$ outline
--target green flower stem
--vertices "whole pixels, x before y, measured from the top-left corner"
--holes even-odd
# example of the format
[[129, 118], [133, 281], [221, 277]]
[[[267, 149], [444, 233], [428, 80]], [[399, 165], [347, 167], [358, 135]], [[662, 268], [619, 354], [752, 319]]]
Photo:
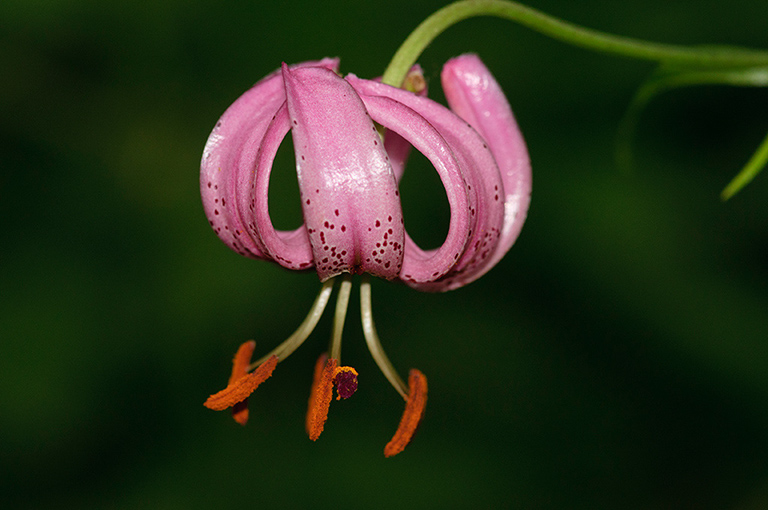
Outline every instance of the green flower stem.
[[[662, 66], [637, 90], [619, 127], [617, 139], [616, 158], [620, 168], [629, 171], [631, 167], [632, 156], [631, 143], [641, 113], [652, 100], [663, 93], [676, 89], [686, 87], [708, 85], [723, 85], [741, 87], [768, 87], [768, 67], [743, 68], [734, 70], [729, 69], [683, 70], [667, 70]], [[732, 193], [722, 195], [724, 199], [730, 198], [738, 189], [732, 188]], [[744, 185], [749, 181], [741, 181]]]
[[645, 42], [640, 40], [607, 34], [575, 25], [514, 2], [501, 0], [462, 0], [449, 5], [437, 11], [420, 24], [401, 45], [384, 73], [382, 82], [399, 87], [409, 70], [429, 44], [440, 34], [451, 26], [465, 19], [477, 16], [492, 16], [512, 20], [550, 37], [574, 45], [600, 52], [646, 60], [707, 68], [764, 66], [768, 64], [768, 52], [746, 49], [718, 47], [689, 47]]

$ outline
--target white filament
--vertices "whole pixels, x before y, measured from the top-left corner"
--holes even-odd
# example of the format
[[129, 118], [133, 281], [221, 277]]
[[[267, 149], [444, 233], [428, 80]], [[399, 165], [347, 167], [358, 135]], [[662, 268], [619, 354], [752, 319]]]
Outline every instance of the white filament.
[[270, 352], [247, 367], [249, 371], [254, 369], [275, 354], [281, 362], [283, 361], [299, 347], [307, 338], [312, 332], [316, 326], [329, 300], [333, 289], [334, 279], [332, 278], [323, 283], [322, 287], [311, 308], [307, 316], [294, 333], [278, 346]]
[[337, 297], [331, 341], [330, 354], [330, 358], [336, 359], [341, 366], [341, 344], [342, 336], [352, 285], [351, 281], [352, 275], [346, 272], [341, 278], [341, 282], [339, 291]]
[[407, 387], [389, 360], [384, 351], [377, 334], [372, 315], [371, 290], [369, 277], [366, 273], [362, 278], [361, 287], [361, 313], [363, 332], [370, 352], [374, 360], [387, 379], [403, 398], [407, 401], [408, 397], [408, 391]]

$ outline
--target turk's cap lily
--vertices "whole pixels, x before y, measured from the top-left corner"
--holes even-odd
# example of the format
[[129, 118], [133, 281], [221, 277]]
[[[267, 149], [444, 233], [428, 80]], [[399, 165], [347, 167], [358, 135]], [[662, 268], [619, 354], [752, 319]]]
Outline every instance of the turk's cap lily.
[[[530, 199], [531, 169], [525, 144], [502, 90], [477, 55], [464, 55], [446, 62], [441, 79], [450, 109], [426, 97], [426, 83], [418, 65], [412, 69], [401, 89], [351, 75], [338, 75], [338, 58], [283, 66], [248, 90], [224, 113], [208, 139], [201, 164], [200, 182], [205, 213], [217, 234], [231, 249], [247, 257], [273, 261], [289, 269], [316, 269], [323, 285], [308, 315], [294, 333], [272, 351], [251, 364], [255, 342], [243, 343], [235, 355], [228, 387], [210, 396], [204, 405], [217, 411], [232, 408], [234, 420], [243, 425], [248, 419], [248, 397], [314, 330], [329, 300], [335, 281], [340, 279], [330, 351], [316, 363], [305, 426], [310, 439], [317, 440], [325, 426], [335, 387], [339, 399], [348, 399], [358, 388], [358, 373], [354, 368], [340, 365], [341, 336], [349, 300], [352, 274], [368, 273], [390, 280], [400, 280], [421, 291], [444, 291], [464, 286], [490, 270], [512, 246], [524, 222]], [[432, 162], [443, 184], [451, 212], [448, 232], [441, 247], [423, 251], [406, 233], [398, 187], [409, 153], [414, 147]], [[384, 451], [387, 458], [400, 452], [409, 444], [424, 414], [427, 397], [427, 378], [417, 369], [410, 370], [407, 386], [383, 351], [373, 320], [369, 277], [363, 274], [360, 290], [362, 327], [368, 348], [381, 371], [407, 403], [400, 424]], [[276, 152], [288, 132], [292, 134], [304, 224], [292, 231], [276, 231], [269, 216], [269, 179]]]
[[[526, 215], [530, 197], [531, 173], [527, 150], [508, 103], [498, 84], [476, 55], [463, 55], [446, 63], [441, 80], [451, 109], [416, 93], [350, 75], [340, 77], [336, 58], [283, 67], [248, 90], [225, 112], [208, 139], [201, 164], [201, 188], [205, 211], [212, 228], [229, 247], [245, 256], [273, 261], [291, 270], [315, 268], [322, 282], [342, 273], [369, 273], [389, 280], [398, 279], [419, 290], [440, 291], [460, 287], [480, 277], [501, 259], [517, 238]], [[431, 160], [444, 186], [451, 213], [447, 237], [438, 249], [422, 250], [406, 233], [397, 184], [411, 145]], [[275, 230], [269, 215], [268, 197], [270, 173], [278, 147], [288, 132], [292, 133], [304, 224], [292, 231]], [[383, 141], [377, 129], [377, 123], [385, 128]]]

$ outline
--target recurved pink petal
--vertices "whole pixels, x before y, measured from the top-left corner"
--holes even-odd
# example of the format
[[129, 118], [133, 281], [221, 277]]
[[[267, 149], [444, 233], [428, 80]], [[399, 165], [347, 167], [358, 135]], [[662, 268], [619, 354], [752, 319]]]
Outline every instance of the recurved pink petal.
[[346, 271], [357, 273], [364, 272], [390, 279], [399, 275], [403, 259], [404, 229], [396, 181], [381, 139], [359, 96], [349, 84], [333, 72], [322, 68], [291, 69], [284, 65], [283, 69], [288, 111], [294, 144], [300, 193], [305, 221], [318, 275], [322, 281]]
[[508, 102], [498, 83], [477, 55], [466, 54], [450, 60], [445, 64], [441, 76], [444, 92], [451, 109], [475, 128], [487, 142], [499, 167], [503, 184], [504, 210], [504, 219], [499, 242], [479, 276], [492, 267], [504, 256], [518, 237], [526, 217], [530, 201], [532, 177], [530, 161], [526, 145]]
[[[268, 252], [257, 230], [250, 205], [254, 201], [266, 208], [267, 193], [254, 197], [253, 192], [256, 173], [260, 167], [255, 166], [265, 137], [270, 129], [275, 133], [274, 118], [285, 99], [282, 71], [276, 71], [260, 81], [235, 101], [224, 113], [208, 138], [201, 163], [200, 185], [205, 213], [218, 236], [232, 249], [241, 254], [252, 258], [275, 259], [274, 254]], [[338, 69], [338, 59], [324, 59], [319, 61], [303, 62], [292, 67], [321, 67], [334, 70]], [[302, 241], [302, 228], [292, 232], [271, 232], [278, 238], [294, 245]], [[291, 265], [278, 261], [293, 268], [298, 268], [298, 264]]]
[[[406, 140], [396, 133], [390, 130], [385, 130], [384, 135], [385, 145], [385, 149], [390, 159], [390, 163], [398, 183], [402, 177], [408, 157], [412, 148], [411, 144]], [[403, 88], [411, 91], [422, 97], [426, 97], [428, 92], [428, 87], [423, 75], [423, 71], [420, 65], [415, 64], [408, 73], [404, 81]], [[381, 82], [380, 77], [372, 81]]]
[[273, 162], [279, 147], [290, 128], [286, 104], [284, 101], [273, 117], [264, 135], [255, 161], [247, 161], [243, 164], [255, 169], [244, 175], [245, 179], [239, 184], [241, 190], [239, 205], [240, 210], [246, 212], [249, 219], [246, 226], [255, 240], [270, 259], [289, 269], [305, 269], [313, 266], [313, 256], [305, 224], [292, 231], [280, 231], [275, 229], [270, 218], [268, 198], [269, 192], [269, 184]]
[[[427, 251], [421, 250], [410, 238], [406, 238], [406, 250], [401, 279], [419, 290], [442, 291], [459, 287], [474, 280], [497, 244], [503, 217], [503, 206], [500, 192], [502, 185], [498, 169], [489, 148], [475, 130], [451, 111], [433, 101], [416, 96], [403, 90], [351, 76], [346, 77], [361, 95], [374, 120], [401, 135], [431, 160], [443, 181], [451, 210], [451, 221], [446, 241], [439, 249]], [[378, 106], [385, 97], [404, 109], [386, 118], [381, 115], [388, 111]], [[407, 110], [429, 125], [440, 138], [427, 139], [424, 135], [430, 130], [416, 125], [421, 121], [410, 117]], [[455, 171], [446, 171], [451, 165], [446, 165], [447, 157], [455, 162]]]

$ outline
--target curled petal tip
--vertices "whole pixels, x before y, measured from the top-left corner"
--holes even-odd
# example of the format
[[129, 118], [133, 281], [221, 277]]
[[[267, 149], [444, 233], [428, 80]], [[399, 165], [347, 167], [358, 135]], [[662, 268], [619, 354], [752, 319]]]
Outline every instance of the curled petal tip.
[[499, 242], [485, 265], [485, 270], [473, 276], [476, 278], [495, 265], [509, 250], [519, 235], [529, 208], [532, 178], [530, 159], [524, 139], [507, 100], [499, 84], [477, 55], [465, 54], [448, 61], [443, 68], [441, 79], [446, 97], [451, 109], [478, 131], [486, 141], [498, 165], [503, 185], [504, 217]]

